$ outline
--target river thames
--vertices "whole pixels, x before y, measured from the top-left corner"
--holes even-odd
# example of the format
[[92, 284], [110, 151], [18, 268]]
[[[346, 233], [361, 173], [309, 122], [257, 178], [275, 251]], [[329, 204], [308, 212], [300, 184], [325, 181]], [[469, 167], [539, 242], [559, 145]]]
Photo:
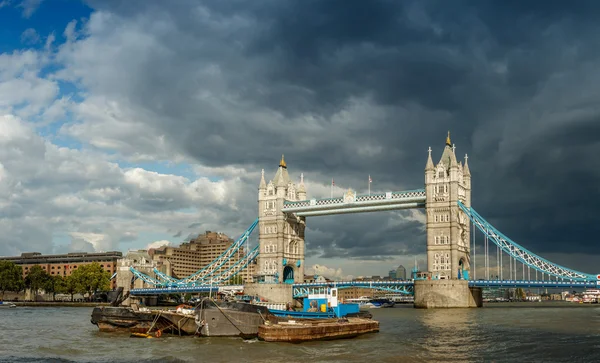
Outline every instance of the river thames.
[[245, 341], [235, 338], [169, 337], [165, 335], [159, 339], [147, 339], [131, 338], [126, 334], [99, 333], [96, 326], [90, 323], [91, 308], [51, 307], [22, 307], [0, 310], [0, 362], [234, 362], [378, 362], [585, 362], [600, 361], [600, 309], [598, 305], [586, 306], [558, 303], [524, 303], [511, 305], [507, 304], [489, 304], [479, 309], [417, 310], [409, 306], [372, 310], [374, 318], [380, 322], [380, 332], [352, 339], [298, 344], [265, 343], [255, 340]]

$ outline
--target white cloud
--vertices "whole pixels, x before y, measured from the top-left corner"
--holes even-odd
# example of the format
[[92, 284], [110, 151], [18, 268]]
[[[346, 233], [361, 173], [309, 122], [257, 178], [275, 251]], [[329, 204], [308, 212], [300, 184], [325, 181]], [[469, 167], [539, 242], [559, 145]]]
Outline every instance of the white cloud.
[[311, 275], [316, 275], [325, 277], [334, 280], [345, 280], [352, 279], [352, 275], [344, 275], [341, 268], [333, 268], [322, 265], [314, 264], [306, 269], [305, 273]]
[[27, 28], [21, 35], [21, 42], [29, 45], [38, 43], [40, 41], [40, 37], [36, 30], [32, 28]]
[[155, 241], [151, 243], [147, 244], [145, 248], [148, 250], [150, 249], [154, 249], [159, 248], [163, 246], [170, 246], [172, 243], [170, 241], [166, 240], [158, 240], [160, 241]]
[[43, 1], [44, 0], [23, 0], [16, 6], [22, 8], [22, 16], [25, 18], [30, 18], [33, 14], [39, 7]]

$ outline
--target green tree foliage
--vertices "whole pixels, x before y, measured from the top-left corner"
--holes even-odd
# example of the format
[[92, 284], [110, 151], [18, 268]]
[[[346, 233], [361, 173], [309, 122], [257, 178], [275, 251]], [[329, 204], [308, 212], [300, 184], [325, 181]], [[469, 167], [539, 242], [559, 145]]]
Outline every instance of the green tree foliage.
[[1, 301], [4, 297], [4, 293], [7, 291], [12, 291], [16, 292], [21, 291], [24, 287], [24, 282], [22, 274], [22, 268], [10, 261], [0, 261], [0, 290], [3, 296], [0, 296]]
[[87, 265], [82, 265], [73, 272], [71, 276], [74, 280], [76, 285], [76, 291], [83, 294], [88, 293], [90, 298], [93, 294], [99, 290], [108, 290], [110, 285], [110, 276], [108, 272], [103, 270], [98, 263], [94, 263]]
[[72, 274], [71, 276], [66, 276], [64, 279], [64, 285], [63, 289], [64, 293], [71, 295], [71, 301], [75, 300], [74, 299], [74, 294], [78, 292], [78, 283], [75, 276], [75, 279]]
[[38, 265], [34, 265], [29, 269], [29, 273], [25, 279], [25, 285], [32, 290], [35, 297], [39, 290], [44, 288], [47, 281], [50, 277], [46, 271], [42, 267]]
[[242, 276], [238, 275], [233, 275], [229, 280], [229, 284], [232, 285], [240, 285], [244, 284], [244, 280], [243, 280]]
[[53, 301], [54, 301], [57, 293], [66, 293], [66, 283], [65, 278], [58, 275], [54, 276], [49, 276], [46, 280], [43, 289], [48, 293], [53, 294]]

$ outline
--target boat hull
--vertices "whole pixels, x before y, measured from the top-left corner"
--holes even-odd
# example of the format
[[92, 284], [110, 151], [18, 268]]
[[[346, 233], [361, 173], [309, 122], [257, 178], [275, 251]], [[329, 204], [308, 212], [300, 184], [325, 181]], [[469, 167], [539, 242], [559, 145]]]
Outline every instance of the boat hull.
[[179, 335], [197, 335], [211, 337], [231, 337], [254, 338], [258, 336], [258, 326], [269, 320], [276, 321], [276, 317], [269, 313], [269, 310], [265, 307], [245, 303], [229, 302], [220, 302], [205, 300], [194, 309], [192, 314], [184, 314], [172, 311], [162, 310], [135, 311], [129, 307], [97, 307], [93, 309], [91, 323], [97, 325], [101, 332], [155, 333], [157, 331]]
[[374, 320], [358, 318], [350, 318], [341, 320], [333, 319], [329, 321], [322, 321], [304, 322], [298, 321], [285, 323], [271, 324], [259, 326], [258, 339], [269, 342], [283, 342], [296, 343], [319, 340], [328, 340], [352, 338], [363, 334], [379, 332], [379, 322]]
[[158, 331], [181, 335], [192, 335], [196, 333], [199, 328], [196, 324], [194, 315], [180, 314], [172, 312], [156, 310], [148, 311], [135, 311], [131, 308], [127, 307], [95, 307], [92, 312], [91, 323], [97, 325], [101, 332], [145, 333]]

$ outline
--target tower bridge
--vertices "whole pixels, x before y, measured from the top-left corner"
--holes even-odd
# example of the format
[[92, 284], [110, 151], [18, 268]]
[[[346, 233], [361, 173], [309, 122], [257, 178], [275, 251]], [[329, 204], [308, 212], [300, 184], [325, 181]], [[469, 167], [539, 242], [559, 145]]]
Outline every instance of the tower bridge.
[[[155, 288], [133, 289], [133, 295], [182, 291], [190, 292], [213, 291], [213, 286], [221, 285], [254, 260], [258, 260], [258, 284], [246, 285], [246, 290], [261, 296], [272, 294], [276, 300], [282, 296], [297, 297], [331, 286], [342, 288], [358, 286], [403, 293], [414, 293], [416, 303], [418, 299], [423, 307], [477, 306], [477, 289], [483, 287], [532, 287], [583, 288], [599, 286], [600, 276], [576, 271], [551, 262], [535, 254], [508, 238], [481, 217], [471, 206], [471, 176], [467, 154], [460, 162], [456, 156], [456, 147], [452, 144], [449, 132], [439, 161], [434, 164], [430, 147], [425, 165], [424, 188], [404, 191], [393, 191], [359, 195], [350, 188], [340, 197], [316, 199], [308, 198], [303, 174], [298, 185], [291, 181], [283, 155], [273, 178], [267, 184], [263, 168], [258, 188], [258, 218], [227, 251], [208, 266], [188, 277], [178, 280], [154, 270], [155, 278], [130, 267], [134, 277]], [[307, 217], [404, 209], [423, 209], [426, 216], [426, 232], [427, 276], [424, 280], [379, 282], [364, 281], [304, 284], [305, 232]], [[259, 244], [233, 266], [225, 270], [220, 269], [256, 228]], [[475, 229], [483, 234], [483, 263], [484, 279], [476, 279], [476, 248]], [[504, 261], [503, 257], [509, 260], [508, 271]], [[496, 253], [489, 248], [496, 244]], [[519, 262], [521, 271], [516, 268]]]
[[464, 162], [458, 161], [449, 134], [439, 162], [434, 165], [432, 158], [432, 149], [429, 148], [425, 171], [425, 188], [412, 190], [361, 195], [350, 189], [341, 197], [318, 199], [308, 199], [302, 173], [298, 186], [290, 180], [286, 163], [283, 156], [273, 179], [266, 183], [264, 169], [261, 173], [258, 196], [259, 230], [259, 268], [264, 282], [302, 283], [304, 274], [304, 257], [306, 217], [352, 213], [418, 208], [424, 209], [427, 216], [427, 251], [428, 269], [435, 278], [457, 278], [467, 275], [470, 267], [470, 227], [468, 217], [458, 204], [459, 201], [468, 208], [471, 204], [471, 176], [466, 154]]

